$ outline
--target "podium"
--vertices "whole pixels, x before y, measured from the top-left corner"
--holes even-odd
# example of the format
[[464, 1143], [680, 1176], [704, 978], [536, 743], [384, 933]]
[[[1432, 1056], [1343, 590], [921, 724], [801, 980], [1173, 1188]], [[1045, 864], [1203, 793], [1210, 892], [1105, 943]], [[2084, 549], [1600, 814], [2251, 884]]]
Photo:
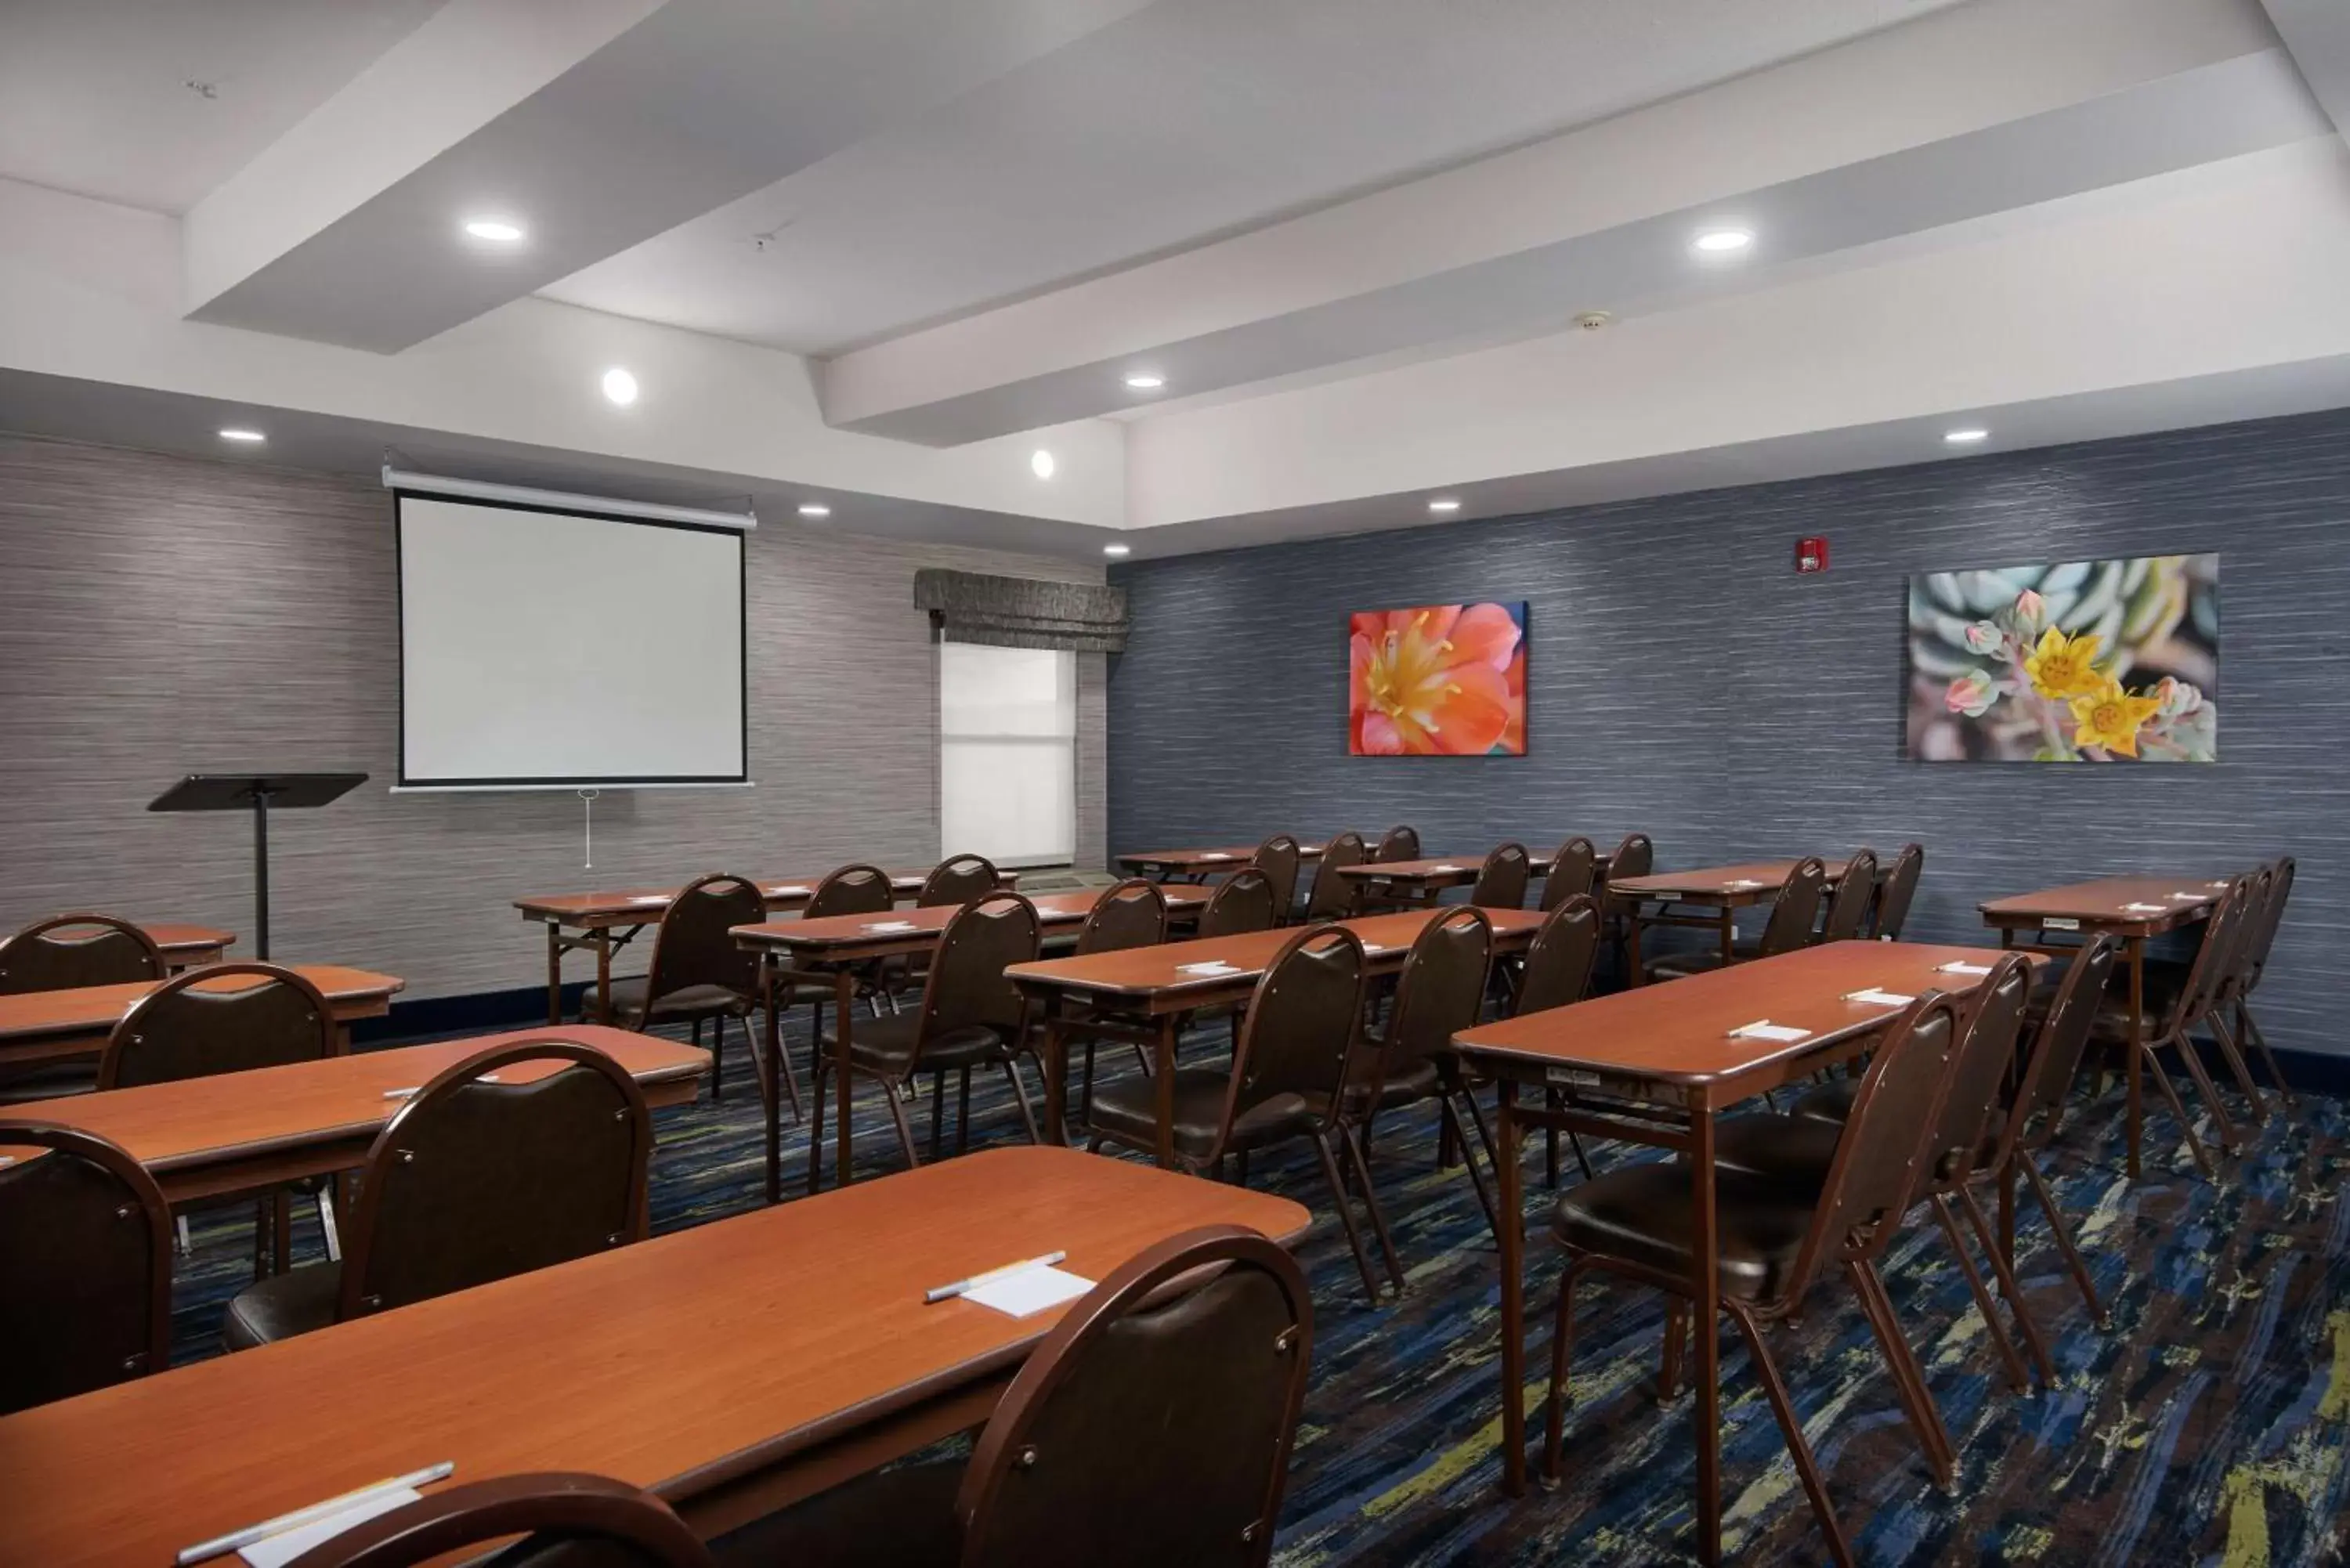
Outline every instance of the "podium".
[[267, 829], [270, 809], [308, 809], [328, 805], [368, 779], [364, 773], [293, 773], [270, 774], [187, 775], [150, 803], [148, 809], [154, 812], [251, 811], [254, 826], [256, 955], [265, 961], [270, 957]]

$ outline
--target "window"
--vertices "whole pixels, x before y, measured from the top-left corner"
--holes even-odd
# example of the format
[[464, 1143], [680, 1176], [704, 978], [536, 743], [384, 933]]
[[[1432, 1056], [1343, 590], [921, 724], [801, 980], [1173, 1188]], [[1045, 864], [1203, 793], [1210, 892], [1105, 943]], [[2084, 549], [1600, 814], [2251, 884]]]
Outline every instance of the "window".
[[949, 641], [940, 643], [941, 815], [941, 855], [977, 853], [1006, 867], [1073, 864], [1076, 856], [1076, 657], [1075, 652], [1004, 648]]

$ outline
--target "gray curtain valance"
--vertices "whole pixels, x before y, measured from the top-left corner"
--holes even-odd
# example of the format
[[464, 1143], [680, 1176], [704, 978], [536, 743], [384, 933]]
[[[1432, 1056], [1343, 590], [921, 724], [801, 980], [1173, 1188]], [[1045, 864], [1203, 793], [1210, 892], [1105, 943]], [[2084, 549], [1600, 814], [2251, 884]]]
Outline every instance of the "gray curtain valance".
[[1124, 649], [1128, 624], [1126, 591], [1107, 586], [1040, 581], [929, 567], [916, 571], [913, 594], [916, 607], [930, 612], [933, 625], [944, 639], [1006, 647], [1115, 652]]

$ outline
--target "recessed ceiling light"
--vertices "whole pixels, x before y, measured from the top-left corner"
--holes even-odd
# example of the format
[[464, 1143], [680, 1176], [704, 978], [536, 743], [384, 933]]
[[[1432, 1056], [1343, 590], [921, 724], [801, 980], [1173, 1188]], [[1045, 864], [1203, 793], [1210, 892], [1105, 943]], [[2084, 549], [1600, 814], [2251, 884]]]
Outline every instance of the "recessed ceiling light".
[[608, 400], [619, 406], [629, 406], [638, 399], [639, 384], [633, 374], [622, 368], [613, 368], [605, 372], [601, 380], [602, 391]]
[[525, 235], [521, 226], [508, 220], [484, 217], [466, 221], [463, 225], [464, 232], [473, 239], [498, 244], [512, 244], [520, 242]]
[[240, 427], [223, 428], [218, 432], [220, 439], [233, 442], [253, 444], [264, 442], [266, 439], [265, 433], [257, 430]]
[[1128, 389], [1139, 390], [1155, 390], [1165, 387], [1164, 377], [1155, 372], [1137, 372], [1125, 377], [1124, 383]]
[[1121, 544], [1110, 544], [1103, 546], [1103, 554], [1111, 556], [1125, 556], [1130, 553], [1130, 546]]
[[1462, 504], [1460, 500], [1452, 498], [1440, 498], [1430, 500], [1428, 504], [1428, 508], [1431, 513], [1441, 514], [1448, 514], [1459, 511]]
[[1744, 229], [1725, 227], [1701, 232], [1694, 241], [1694, 248], [1703, 254], [1723, 254], [1743, 251], [1752, 244], [1755, 235]]
[[831, 511], [829, 506], [824, 504], [812, 503], [800, 504], [797, 508], [798, 514], [804, 517], [814, 518], [823, 518], [830, 516]]
[[1984, 428], [1960, 428], [1947, 431], [1944, 438], [1947, 443], [1954, 445], [1970, 445], [1979, 443], [1988, 440], [1991, 432]]
[[1038, 449], [1032, 455], [1030, 462], [1032, 472], [1038, 479], [1050, 480], [1056, 472], [1057, 464], [1055, 456], [1049, 450]]

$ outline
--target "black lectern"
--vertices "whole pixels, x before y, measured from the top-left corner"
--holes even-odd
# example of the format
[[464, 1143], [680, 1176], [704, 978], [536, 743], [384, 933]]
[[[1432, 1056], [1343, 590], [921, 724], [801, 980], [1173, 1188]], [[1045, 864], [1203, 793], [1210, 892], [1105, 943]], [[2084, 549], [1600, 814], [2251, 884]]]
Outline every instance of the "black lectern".
[[161, 812], [252, 810], [254, 827], [256, 954], [262, 961], [269, 958], [267, 824], [270, 808], [312, 808], [326, 805], [367, 780], [362, 773], [309, 773], [251, 775], [188, 775], [150, 803], [148, 810]]

